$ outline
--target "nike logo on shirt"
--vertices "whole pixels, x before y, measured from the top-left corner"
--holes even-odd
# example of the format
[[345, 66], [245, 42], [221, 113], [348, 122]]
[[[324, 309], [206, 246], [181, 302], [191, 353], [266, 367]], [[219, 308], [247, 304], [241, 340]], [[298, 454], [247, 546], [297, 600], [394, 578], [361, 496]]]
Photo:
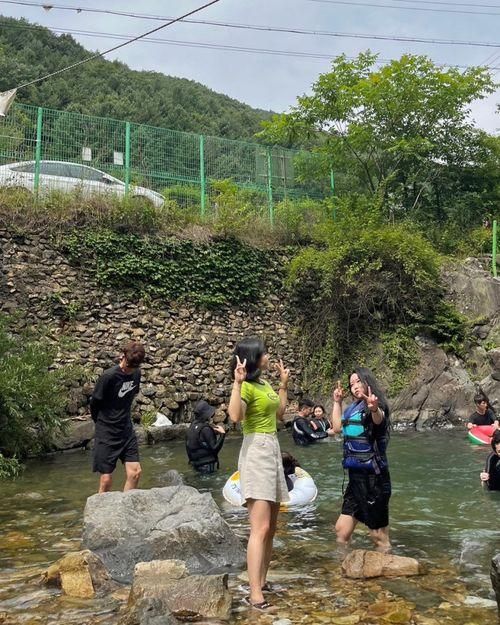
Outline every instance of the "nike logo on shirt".
[[122, 386], [118, 392], [118, 396], [119, 398], [123, 398], [126, 394], [133, 390], [135, 387], [134, 381], [129, 381], [127, 382], [123, 382]]

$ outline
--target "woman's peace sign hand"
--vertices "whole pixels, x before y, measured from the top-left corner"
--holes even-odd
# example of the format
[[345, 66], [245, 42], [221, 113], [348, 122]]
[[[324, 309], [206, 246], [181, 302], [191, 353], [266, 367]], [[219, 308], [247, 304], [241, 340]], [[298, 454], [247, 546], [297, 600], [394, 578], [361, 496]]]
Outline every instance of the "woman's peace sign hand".
[[245, 358], [242, 363], [236, 354], [236, 366], [234, 372], [234, 381], [239, 384], [242, 384], [246, 379], [247, 374], [246, 365], [247, 362]]
[[379, 401], [376, 395], [372, 393], [370, 386], [368, 386], [368, 390], [367, 394], [362, 395], [370, 412], [374, 413], [378, 412], [379, 408]]
[[283, 362], [280, 358], [279, 363], [276, 364], [276, 368], [280, 376], [280, 381], [283, 386], [286, 386], [288, 383], [290, 375], [290, 370], [284, 366]]
[[345, 394], [340, 380], [338, 380], [335, 388], [333, 394], [333, 398], [334, 402], [341, 403], [343, 399]]

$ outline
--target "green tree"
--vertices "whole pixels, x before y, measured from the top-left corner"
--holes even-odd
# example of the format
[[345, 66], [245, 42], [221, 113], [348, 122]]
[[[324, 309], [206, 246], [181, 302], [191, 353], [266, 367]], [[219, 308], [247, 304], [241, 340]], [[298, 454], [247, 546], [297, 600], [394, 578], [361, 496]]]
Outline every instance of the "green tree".
[[470, 104], [475, 100], [483, 98], [494, 90], [494, 83], [485, 68], [470, 68], [464, 71], [439, 68], [425, 56], [406, 55], [379, 68], [375, 67], [377, 55], [365, 51], [354, 60], [348, 60], [344, 54], [333, 61], [331, 71], [320, 76], [314, 85], [312, 94], [301, 97], [291, 113], [276, 117], [265, 123], [261, 138], [290, 144], [290, 138], [323, 136], [322, 144], [317, 149], [327, 154], [335, 170], [349, 175], [349, 180], [358, 186], [350, 189], [375, 196], [393, 217], [416, 209], [431, 197], [451, 168], [460, 169], [476, 163], [481, 153], [481, 134], [474, 127], [470, 119]]

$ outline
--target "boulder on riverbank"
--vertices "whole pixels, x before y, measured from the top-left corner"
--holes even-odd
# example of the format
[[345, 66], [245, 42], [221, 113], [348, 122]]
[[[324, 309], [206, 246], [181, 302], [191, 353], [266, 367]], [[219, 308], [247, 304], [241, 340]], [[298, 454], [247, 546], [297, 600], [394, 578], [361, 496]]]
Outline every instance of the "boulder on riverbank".
[[365, 550], [354, 550], [346, 556], [342, 564], [342, 571], [345, 576], [354, 579], [362, 579], [380, 577], [387, 577], [412, 576], [421, 574], [422, 570], [420, 564], [416, 559], [377, 552]]
[[84, 513], [83, 546], [99, 555], [112, 578], [121, 582], [131, 582], [135, 565], [142, 561], [183, 559], [190, 574], [221, 572], [228, 569], [243, 567], [245, 560], [245, 553], [242, 543], [223, 519], [210, 493], [200, 493], [194, 488], [182, 485], [174, 485], [163, 488], [155, 488], [148, 490], [134, 490], [123, 493], [113, 492], [92, 496], [87, 501]]
[[65, 595], [80, 598], [91, 598], [99, 594], [104, 594], [110, 591], [114, 585], [101, 560], [97, 555], [88, 550], [78, 552], [68, 553], [48, 568], [41, 577], [43, 583], [60, 587]]
[[153, 612], [159, 615], [169, 613], [182, 619], [197, 620], [201, 618], [229, 620], [231, 605], [231, 595], [228, 589], [227, 574], [211, 575], [190, 575], [184, 561], [174, 560], [155, 561], [143, 562], [136, 565], [134, 572], [134, 577], [129, 599], [129, 608], [133, 611], [142, 610], [144, 605], [155, 605]]

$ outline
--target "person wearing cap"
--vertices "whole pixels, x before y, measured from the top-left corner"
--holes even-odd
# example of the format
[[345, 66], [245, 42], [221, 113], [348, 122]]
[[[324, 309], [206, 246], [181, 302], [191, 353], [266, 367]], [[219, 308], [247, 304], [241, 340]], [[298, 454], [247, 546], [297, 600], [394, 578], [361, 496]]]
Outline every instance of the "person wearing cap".
[[205, 401], [201, 400], [196, 406], [194, 410], [194, 420], [189, 427], [186, 438], [186, 450], [189, 462], [196, 471], [205, 474], [210, 474], [219, 468], [219, 464], [218, 455], [223, 445], [225, 437], [225, 429], [220, 425], [213, 425], [209, 424], [210, 419], [214, 416], [216, 409]]

